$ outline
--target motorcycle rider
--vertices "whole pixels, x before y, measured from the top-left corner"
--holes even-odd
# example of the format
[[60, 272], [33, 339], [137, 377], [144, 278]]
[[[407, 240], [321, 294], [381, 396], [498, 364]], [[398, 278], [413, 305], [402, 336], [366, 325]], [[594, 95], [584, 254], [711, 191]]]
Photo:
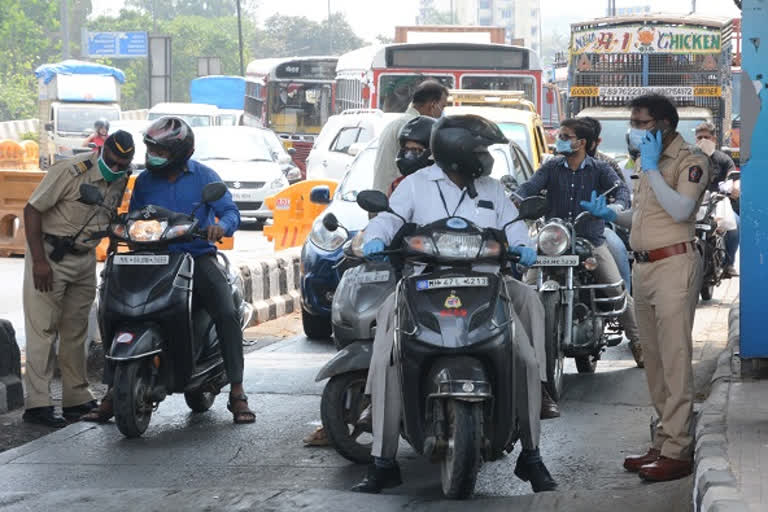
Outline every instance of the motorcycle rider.
[[[536, 194], [547, 188], [547, 200], [549, 204], [549, 211], [546, 217], [575, 218], [583, 209], [578, 201], [589, 200], [592, 190], [600, 192], [610, 189], [618, 182], [615, 193], [617, 209], [628, 209], [630, 205], [630, 190], [608, 165], [589, 156], [586, 151], [594, 144], [594, 130], [590, 124], [579, 119], [567, 119], [561, 123], [560, 132], [556, 141], [557, 151], [563, 156], [551, 159], [544, 163], [531, 179], [519, 187], [516, 194], [523, 198]], [[599, 261], [595, 273], [599, 283], [615, 283], [622, 279], [615, 261], [605, 242], [604, 232], [605, 222], [600, 217], [582, 220], [577, 227], [577, 233], [591, 242], [595, 247], [595, 257]], [[641, 366], [643, 361], [632, 297], [627, 294], [627, 306], [620, 320], [630, 344], [630, 348], [637, 365]], [[532, 271], [526, 279], [532, 280], [536, 274]]]
[[[490, 144], [507, 142], [497, 126], [478, 116], [447, 116], [437, 122], [432, 131], [430, 145], [436, 164], [422, 169], [403, 180], [391, 196], [390, 207], [408, 221], [423, 225], [450, 216], [460, 216], [473, 221], [479, 226], [500, 228], [517, 216], [517, 210], [507, 198], [503, 186], [489, 176], [494, 161], [487, 149]], [[396, 367], [391, 364], [394, 330], [394, 294], [390, 296], [379, 311], [366, 392], [370, 393], [373, 410], [373, 462], [362, 482], [351, 489], [356, 492], [375, 493], [402, 483], [399, 467], [395, 459], [400, 431], [401, 391]], [[528, 337], [543, 336], [543, 307], [535, 291], [509, 277], [505, 277], [519, 325], [515, 339], [520, 365], [525, 368], [525, 383], [518, 399], [522, 449], [516, 465], [515, 475], [530, 482], [535, 492], [556, 489], [556, 484], [542, 461], [539, 448], [542, 373]], [[364, 254], [370, 257], [384, 250], [402, 224], [402, 220], [389, 213], [380, 213], [366, 226]], [[527, 246], [530, 242], [526, 225], [522, 221], [511, 224], [506, 230], [510, 253], [519, 255], [521, 264], [530, 266], [536, 261], [536, 251]]]
[[[239, 314], [235, 309], [226, 275], [217, 260], [215, 242], [225, 236], [231, 236], [240, 224], [240, 215], [230, 196], [228, 191], [224, 197], [196, 211], [199, 227], [207, 231], [207, 239], [169, 245], [171, 252], [189, 252], [194, 258], [194, 299], [202, 303], [214, 321], [219, 338], [225, 369], [230, 385], [228, 407], [236, 424], [255, 422], [255, 415], [249, 408], [242, 383], [244, 362]], [[130, 203], [130, 211], [153, 205], [188, 214], [192, 213], [200, 200], [203, 187], [209, 183], [222, 181], [215, 171], [190, 158], [194, 151], [194, 133], [186, 122], [176, 117], [163, 117], [153, 122], [146, 131], [144, 141], [147, 148], [146, 169], [136, 180]], [[99, 410], [85, 420], [102, 421], [112, 413], [112, 401], [107, 394]]]
[[94, 133], [93, 133], [87, 137], [83, 144], [83, 147], [88, 147], [92, 143], [96, 145], [96, 150], [100, 149], [103, 145], [108, 135], [110, 126], [108, 119], [101, 118], [94, 122]]

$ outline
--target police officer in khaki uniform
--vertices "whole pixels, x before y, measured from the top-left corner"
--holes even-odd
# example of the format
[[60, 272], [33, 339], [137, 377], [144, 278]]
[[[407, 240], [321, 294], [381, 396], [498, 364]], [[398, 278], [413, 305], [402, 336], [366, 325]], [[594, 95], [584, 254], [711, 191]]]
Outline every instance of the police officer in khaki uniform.
[[[100, 239], [90, 240], [91, 235], [108, 227], [110, 214], [121, 202], [127, 181], [127, 175], [134, 153], [133, 139], [128, 132], [117, 131], [106, 139], [101, 152], [90, 152], [52, 166], [34, 192], [24, 210], [24, 220], [27, 242], [23, 289], [26, 336], [26, 353], [25, 386], [27, 394], [24, 421], [55, 427], [67, 426], [66, 419], [76, 419], [96, 405], [87, 380], [85, 346], [89, 311], [94, 299], [96, 287], [96, 265], [95, 248]], [[49, 390], [53, 367], [49, 364], [51, 351], [58, 336], [58, 362], [61, 371], [64, 419], [54, 413]], [[104, 207], [78, 202], [81, 184], [91, 184], [98, 188], [104, 197]]]
[[669, 481], [689, 475], [692, 470], [692, 439], [690, 432], [693, 406], [692, 331], [695, 311], [702, 278], [702, 260], [695, 241], [695, 217], [710, 179], [709, 160], [697, 147], [687, 144], [676, 129], [679, 118], [675, 107], [667, 98], [657, 95], [645, 95], [632, 100], [630, 144], [640, 149], [639, 181], [631, 212], [611, 213], [600, 197], [584, 204], [596, 215], [628, 225], [631, 217], [631, 246], [634, 252], [633, 284], [637, 322], [644, 354], [646, 374], [651, 397], [660, 421], [652, 447], [644, 455], [626, 457], [623, 467], [649, 481]]

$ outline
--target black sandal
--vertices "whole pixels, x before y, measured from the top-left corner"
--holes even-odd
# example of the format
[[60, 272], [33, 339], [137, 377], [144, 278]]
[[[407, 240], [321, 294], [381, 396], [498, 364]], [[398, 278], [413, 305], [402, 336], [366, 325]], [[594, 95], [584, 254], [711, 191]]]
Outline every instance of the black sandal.
[[[255, 413], [247, 407], [248, 398], [244, 393], [236, 396], [230, 394], [227, 405], [227, 409], [233, 414], [233, 419], [235, 424], [247, 424], [255, 422]], [[240, 410], [234, 410], [233, 405], [233, 400], [238, 401], [245, 402], [247, 408]]]

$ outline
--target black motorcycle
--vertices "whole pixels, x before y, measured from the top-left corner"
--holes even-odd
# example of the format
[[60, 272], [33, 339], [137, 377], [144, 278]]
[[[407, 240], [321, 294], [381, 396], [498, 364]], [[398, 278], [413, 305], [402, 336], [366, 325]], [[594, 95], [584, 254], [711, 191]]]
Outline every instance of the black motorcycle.
[[[194, 260], [188, 253], [168, 252], [171, 244], [206, 237], [193, 214], [187, 215], [150, 205], [145, 208], [116, 216], [105, 234], [110, 238], [112, 247], [105, 266], [99, 304], [99, 317], [108, 363], [113, 371], [113, 401], [116, 425], [123, 435], [130, 438], [141, 436], [147, 429], [153, 411], [170, 393], [183, 393], [187, 404], [193, 412], [206, 412], [213, 404], [216, 396], [227, 381], [214, 322], [205, 310], [192, 301]], [[252, 312], [251, 306], [242, 299], [242, 282], [230, 269], [229, 261], [222, 253], [218, 253], [226, 268], [235, 307], [240, 313], [242, 328], [248, 325]], [[226, 186], [222, 183], [211, 183], [203, 189], [201, 206], [217, 200], [225, 194]], [[98, 190], [88, 184], [81, 187], [81, 202], [100, 205], [102, 198]], [[131, 252], [115, 253], [116, 244], [127, 244]]]
[[709, 192], [698, 213], [695, 226], [697, 241], [701, 251], [704, 265], [702, 286], [700, 292], [701, 299], [705, 301], [711, 300], [714, 288], [722, 282], [725, 267], [726, 251], [724, 233], [719, 232], [715, 215], [715, 210], [719, 202], [725, 199], [725, 195]]
[[[472, 268], [479, 262], [500, 269], [515, 258], [508, 257], [504, 231], [479, 228], [466, 219], [453, 217], [413, 229], [396, 251], [404, 259], [406, 270], [395, 286], [395, 336], [392, 358], [398, 369], [402, 386], [403, 419], [401, 434], [417, 452], [440, 464], [443, 493], [449, 498], [462, 499], [472, 495], [482, 461], [496, 460], [517, 441], [519, 435], [515, 404], [515, 390], [520, 372], [515, 366], [513, 335], [515, 328], [510, 299], [501, 271], [480, 272]], [[331, 378], [326, 387], [352, 374], [359, 382], [346, 393], [324, 394], [323, 400], [333, 398], [339, 403], [329, 405], [343, 412], [346, 404], [357, 404], [346, 419], [343, 414], [336, 415], [345, 429], [351, 426], [348, 418], [357, 419], [364, 406], [364, 377], [370, 363], [372, 348], [370, 343], [356, 342], [344, 348], [320, 372], [316, 380]], [[358, 204], [368, 212], [392, 212], [384, 195], [379, 192], [365, 191], [358, 195]], [[519, 218], [538, 218], [547, 206], [541, 198], [530, 198], [521, 203]], [[370, 459], [370, 445], [361, 445], [353, 459], [348, 449], [343, 455], [358, 463]], [[407, 271], [413, 266], [423, 267], [421, 273]]]

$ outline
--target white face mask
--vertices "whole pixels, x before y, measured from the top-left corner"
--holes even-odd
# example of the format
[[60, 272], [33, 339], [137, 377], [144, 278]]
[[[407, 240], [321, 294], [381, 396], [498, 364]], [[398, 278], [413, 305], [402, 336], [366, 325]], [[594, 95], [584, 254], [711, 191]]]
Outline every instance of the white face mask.
[[712, 156], [712, 155], [716, 149], [716, 145], [715, 142], [707, 139], [701, 139], [697, 141], [697, 146], [708, 156]]

